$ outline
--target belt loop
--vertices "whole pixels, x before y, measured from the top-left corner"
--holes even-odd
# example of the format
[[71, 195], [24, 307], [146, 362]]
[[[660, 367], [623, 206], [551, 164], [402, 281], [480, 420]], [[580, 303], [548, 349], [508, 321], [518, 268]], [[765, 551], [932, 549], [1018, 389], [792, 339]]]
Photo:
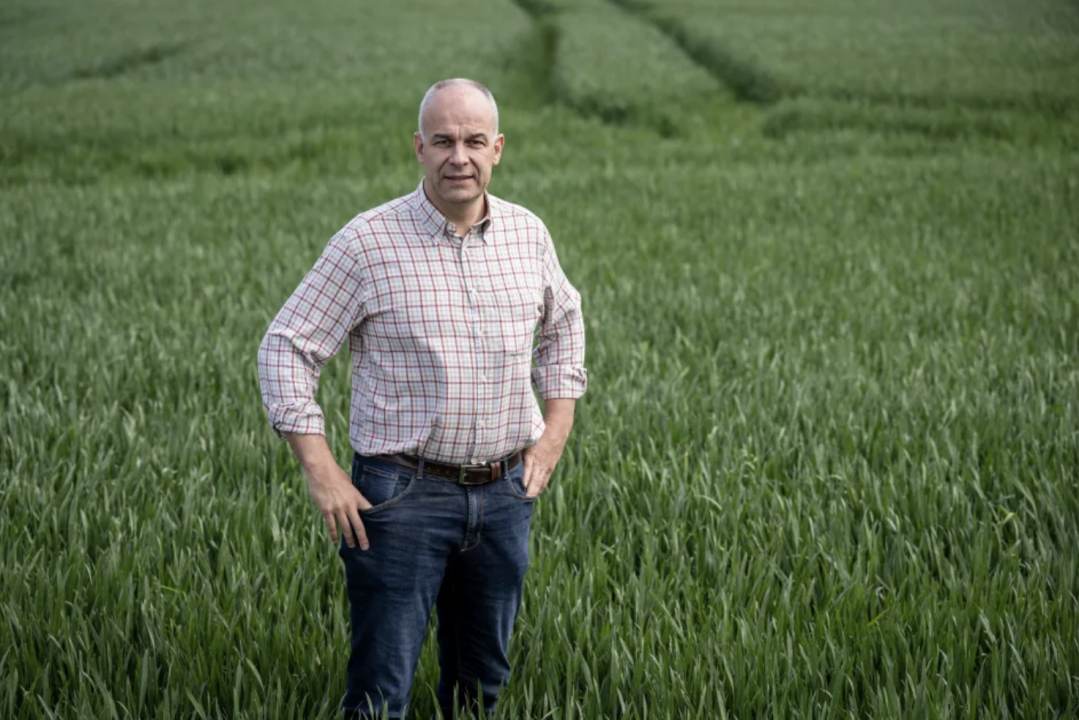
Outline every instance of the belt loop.
[[423, 479], [424, 463], [424, 459], [421, 455], [418, 460], [417, 479]]

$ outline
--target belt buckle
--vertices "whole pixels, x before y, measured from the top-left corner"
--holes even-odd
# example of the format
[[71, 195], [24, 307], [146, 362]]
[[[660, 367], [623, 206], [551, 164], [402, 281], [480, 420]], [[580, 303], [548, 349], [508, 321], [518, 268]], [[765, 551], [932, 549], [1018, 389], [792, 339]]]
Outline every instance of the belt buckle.
[[481, 464], [463, 465], [459, 466], [458, 481], [457, 479], [458, 484], [468, 486], [485, 484], [489, 482], [490, 478], [479, 482], [467, 481], [466, 470], [470, 469], [487, 468], [490, 472], [490, 465], [479, 463]]

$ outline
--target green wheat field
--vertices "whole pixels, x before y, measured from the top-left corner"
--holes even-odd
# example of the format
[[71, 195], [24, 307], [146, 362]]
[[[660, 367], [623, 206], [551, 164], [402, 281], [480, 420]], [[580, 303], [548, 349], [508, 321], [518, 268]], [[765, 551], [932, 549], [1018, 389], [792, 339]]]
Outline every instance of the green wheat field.
[[[499, 102], [506, 148], [490, 190], [537, 212], [551, 229], [563, 268], [584, 297], [589, 381], [562, 463], [534, 511], [526, 595], [512, 641], [513, 677], [497, 712], [503, 719], [1072, 718], [1079, 716], [1079, 9], [1075, 0], [306, 0], [4, 0], [0, 13], [0, 718], [335, 718], [345, 682], [349, 619], [342, 567], [288, 447], [269, 430], [257, 387], [256, 350], [267, 325], [334, 233], [358, 212], [413, 190], [422, 174], [410, 147], [420, 96], [438, 78], [466, 75], [489, 84]], [[340, 355], [323, 374], [320, 396], [337, 459], [347, 468], [348, 363]], [[438, 664], [431, 632], [414, 682], [413, 718], [431, 718]]]

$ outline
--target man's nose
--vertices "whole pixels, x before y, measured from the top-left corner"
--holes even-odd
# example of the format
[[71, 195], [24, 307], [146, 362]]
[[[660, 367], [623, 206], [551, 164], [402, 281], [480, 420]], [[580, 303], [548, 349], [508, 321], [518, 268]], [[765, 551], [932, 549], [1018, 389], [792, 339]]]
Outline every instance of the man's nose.
[[458, 143], [454, 145], [454, 149], [450, 160], [456, 165], [466, 165], [469, 161], [465, 147], [463, 143]]

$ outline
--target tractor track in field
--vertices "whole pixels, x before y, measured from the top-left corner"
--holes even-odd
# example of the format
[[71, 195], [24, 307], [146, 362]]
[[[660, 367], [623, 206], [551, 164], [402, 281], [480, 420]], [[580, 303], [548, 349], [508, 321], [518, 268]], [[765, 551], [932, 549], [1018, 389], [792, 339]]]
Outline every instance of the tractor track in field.
[[528, 15], [534, 27], [535, 35], [532, 42], [531, 52], [526, 73], [530, 82], [533, 96], [543, 105], [552, 104], [559, 99], [554, 73], [558, 40], [558, 29], [555, 21], [556, 9], [544, 0], [513, 0], [514, 4]]
[[158, 44], [152, 45], [119, 55], [113, 58], [77, 69], [70, 73], [65, 79], [70, 80], [110, 79], [130, 73], [140, 68], [155, 65], [178, 55], [184, 51], [189, 43], [181, 42], [180, 43]]
[[533, 42], [534, 57], [528, 74], [537, 97], [543, 105], [560, 105], [583, 119], [598, 120], [609, 127], [624, 127], [633, 125], [648, 128], [662, 137], [671, 137], [676, 134], [676, 129], [663, 118], [640, 118], [625, 107], [606, 104], [594, 98], [576, 98], [562, 88], [555, 68], [560, 34], [558, 23], [559, 9], [545, 0], [511, 0], [530, 17], [535, 27], [536, 36]]
[[641, 0], [605, 0], [611, 5], [634, 16], [655, 28], [670, 39], [692, 62], [702, 68], [730, 90], [737, 101], [758, 106], [773, 105], [784, 94], [779, 82], [769, 73], [743, 58], [739, 58], [710, 40], [697, 36], [681, 22], [660, 12], [652, 5]]
[[[983, 97], [972, 95], [946, 98], [912, 93], [875, 92], [865, 89], [846, 89], [814, 90], [797, 82], [782, 81], [765, 69], [732, 53], [714, 41], [697, 35], [686, 23], [663, 12], [648, 0], [604, 0], [609, 4], [621, 9], [651, 25], [671, 39], [687, 57], [731, 90], [737, 100], [771, 110], [779, 101], [815, 97], [832, 102], [874, 106], [899, 110], [930, 111], [962, 110], [975, 114], [1006, 112], [1043, 114], [1061, 120], [1072, 119], [1079, 115], [1079, 101], [1046, 93], [1036, 93], [1020, 98]], [[890, 131], [920, 135], [1007, 137], [1010, 133], [993, 118], [983, 119], [953, 127], [924, 129], [921, 122], [898, 122], [891, 125]], [[787, 124], [785, 117], [769, 118], [768, 126], [774, 131]], [[936, 124], [947, 126], [946, 122]]]
[[0, 11], [0, 33], [2, 33], [16, 29], [30, 22], [41, 14], [37, 11], [27, 8], [2, 8]]

